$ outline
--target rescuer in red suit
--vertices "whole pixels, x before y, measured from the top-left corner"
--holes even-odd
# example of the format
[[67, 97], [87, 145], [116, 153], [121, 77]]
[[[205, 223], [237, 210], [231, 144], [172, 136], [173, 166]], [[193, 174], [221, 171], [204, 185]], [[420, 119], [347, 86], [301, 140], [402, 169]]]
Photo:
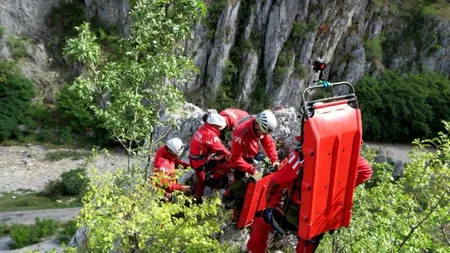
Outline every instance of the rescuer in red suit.
[[195, 197], [198, 203], [202, 203], [202, 197], [205, 186], [206, 172], [212, 168], [217, 166], [217, 161], [211, 158], [212, 155], [223, 157], [224, 161], [228, 160], [231, 154], [222, 143], [219, 137], [220, 133], [226, 126], [226, 122], [225, 118], [216, 113], [210, 114], [209, 115], [205, 124], [199, 128], [192, 138], [190, 145], [190, 150], [189, 161], [190, 165], [195, 171], [197, 178], [197, 183], [195, 193]]
[[[303, 166], [303, 161], [301, 161], [301, 155], [299, 150], [297, 150], [292, 152], [288, 158], [288, 164], [284, 168], [273, 175], [269, 184], [267, 191], [267, 208], [261, 212], [256, 214], [251, 233], [250, 238], [247, 244], [247, 248], [248, 252], [257, 253], [263, 253], [267, 251], [267, 244], [268, 234], [273, 228], [271, 222], [275, 216], [281, 217], [284, 216], [283, 209], [280, 205], [283, 190], [288, 188], [296, 183], [296, 189], [301, 189], [299, 184], [302, 183], [298, 180], [298, 175]], [[366, 159], [361, 156], [360, 155], [357, 166], [357, 175], [355, 187], [371, 178], [373, 172], [371, 166]], [[311, 240], [307, 241], [300, 238], [297, 247], [297, 252], [306, 253], [311, 253], [315, 251], [323, 235], [322, 233]], [[290, 201], [298, 205], [300, 204], [300, 191], [296, 190], [291, 195]]]
[[167, 143], [167, 144], [158, 149], [156, 153], [153, 165], [154, 171], [154, 176], [160, 179], [156, 181], [156, 185], [166, 190], [166, 198], [170, 198], [170, 194], [174, 191], [181, 191], [184, 193], [190, 193], [190, 186], [178, 184], [176, 177], [176, 167], [181, 166], [185, 169], [189, 166], [187, 163], [179, 159], [184, 149], [184, 145], [182, 141], [178, 138], [171, 138]]

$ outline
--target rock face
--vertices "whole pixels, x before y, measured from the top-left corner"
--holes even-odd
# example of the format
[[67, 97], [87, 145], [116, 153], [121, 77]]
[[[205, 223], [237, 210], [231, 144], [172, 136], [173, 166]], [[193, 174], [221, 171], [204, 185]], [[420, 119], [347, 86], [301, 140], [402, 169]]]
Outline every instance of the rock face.
[[[299, 94], [304, 87], [310, 84], [314, 77], [310, 67], [310, 58], [322, 57], [330, 65], [324, 76], [332, 81], [359, 81], [364, 74], [381, 75], [386, 68], [410, 71], [428, 69], [448, 74], [450, 70], [450, 21], [444, 17], [428, 14], [416, 15], [421, 6], [407, 8], [390, 2], [362, 0], [300, 0], [215, 0], [206, 2], [211, 13], [195, 27], [193, 38], [185, 42], [186, 54], [192, 56], [200, 71], [195, 80], [180, 87], [188, 94], [189, 100], [204, 107], [224, 93], [243, 108], [249, 108], [256, 102], [267, 108], [273, 103], [297, 107], [301, 101]], [[5, 0], [0, 9], [0, 24], [5, 32], [0, 38], [0, 58], [13, 58], [7, 42], [10, 35], [26, 38], [27, 56], [19, 60], [19, 65], [50, 97], [57, 89], [47, 87], [67, 79], [53, 62], [51, 54], [53, 35], [46, 21], [52, 8], [65, 3], [79, 1], [85, 7], [86, 18], [93, 20], [105, 28], [114, 29], [124, 36], [129, 32], [129, 19], [130, 1], [124, 0], [45, 0]], [[383, 52], [374, 52], [370, 45], [380, 46]]]

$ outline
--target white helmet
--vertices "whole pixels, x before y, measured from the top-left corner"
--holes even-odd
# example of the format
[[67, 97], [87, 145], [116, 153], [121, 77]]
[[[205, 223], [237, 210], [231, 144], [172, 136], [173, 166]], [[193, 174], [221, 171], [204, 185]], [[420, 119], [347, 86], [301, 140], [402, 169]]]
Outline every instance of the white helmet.
[[181, 153], [182, 155], [184, 149], [184, 145], [181, 139], [177, 138], [171, 138], [167, 143], [167, 147], [177, 156], [181, 156]]
[[226, 119], [222, 116], [216, 113], [210, 113], [207, 119], [207, 123], [211, 124], [212, 125], [219, 126], [219, 129], [222, 130], [227, 126]]
[[256, 115], [256, 121], [258, 124], [260, 128], [260, 129], [263, 133], [274, 132], [277, 127], [277, 120], [274, 114], [269, 110], [265, 110], [260, 113]]

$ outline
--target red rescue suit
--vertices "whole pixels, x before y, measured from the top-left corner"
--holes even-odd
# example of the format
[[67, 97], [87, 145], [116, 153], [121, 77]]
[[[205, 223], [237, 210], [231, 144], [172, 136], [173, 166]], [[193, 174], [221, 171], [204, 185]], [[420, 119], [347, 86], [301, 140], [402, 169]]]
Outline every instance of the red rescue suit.
[[[283, 190], [288, 188], [294, 184], [297, 184], [297, 189], [301, 189], [300, 183], [298, 177], [299, 172], [302, 167], [302, 163], [300, 161], [298, 152], [292, 152], [288, 158], [288, 164], [284, 169], [279, 171], [271, 177], [271, 181], [267, 189], [267, 207], [283, 212], [280, 206], [280, 202], [282, 198]], [[268, 234], [272, 229], [270, 224], [266, 223], [261, 216], [256, 216], [254, 222], [250, 238], [247, 244], [247, 250], [253, 253], [263, 253], [267, 251], [267, 244]], [[355, 187], [371, 178], [373, 172], [371, 167], [367, 160], [360, 156], [358, 161], [357, 170], [357, 178]], [[318, 242], [314, 244], [299, 238], [299, 242], [297, 246], [297, 253], [309, 253], [314, 252], [316, 247], [318, 246]], [[299, 191], [297, 190], [291, 196], [290, 202], [291, 201], [298, 205], [300, 201]], [[323, 236], [319, 235], [317, 239], [318, 241]]]
[[170, 154], [166, 145], [162, 146], [164, 147], [159, 148], [156, 154], [153, 165], [155, 177], [156, 176], [160, 177], [160, 182], [157, 184], [166, 190], [167, 194], [177, 190], [181, 190], [182, 187], [183, 186], [177, 183], [176, 174], [176, 168], [179, 165], [183, 166], [183, 168], [187, 168], [189, 165], [178, 158], [173, 156]]
[[223, 156], [228, 159], [231, 155], [231, 154], [225, 147], [221, 142], [219, 138], [220, 132], [217, 128], [207, 123], [199, 128], [195, 134], [194, 134], [190, 143], [190, 150], [189, 161], [190, 165], [195, 171], [198, 180], [195, 193], [195, 196], [198, 200], [203, 195], [203, 191], [205, 187], [205, 167], [210, 159], [211, 154], [215, 154], [218, 156]]
[[257, 171], [252, 164], [247, 162], [246, 160], [251, 159], [255, 157], [259, 150], [259, 143], [261, 143], [266, 154], [268, 156], [272, 163], [278, 161], [278, 157], [275, 144], [270, 134], [263, 134], [259, 137], [254, 133], [253, 126], [255, 119], [254, 117], [238, 125], [234, 132], [233, 131], [232, 139], [231, 158], [229, 162], [230, 167], [238, 170], [243, 172], [247, 172], [253, 174]]
[[229, 108], [222, 111], [219, 114], [225, 118], [227, 122], [227, 130], [230, 131], [234, 128], [241, 119], [249, 115], [248, 113], [242, 110], [238, 109]]

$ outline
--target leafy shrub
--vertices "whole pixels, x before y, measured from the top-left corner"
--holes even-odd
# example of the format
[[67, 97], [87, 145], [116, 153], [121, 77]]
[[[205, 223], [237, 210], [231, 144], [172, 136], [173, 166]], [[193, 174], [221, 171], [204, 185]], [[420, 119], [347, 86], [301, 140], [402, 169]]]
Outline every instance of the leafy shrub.
[[5, 28], [4, 27], [0, 25], [0, 38], [4, 36], [3, 35], [5, 34]]
[[0, 112], [0, 141], [4, 140], [10, 137], [12, 132], [23, 118], [24, 113], [30, 103], [30, 101], [34, 94], [34, 85], [32, 81], [24, 77], [23, 75], [13, 63], [5, 61], [0, 61], [0, 108], [3, 108]]
[[11, 248], [15, 249], [16, 248], [21, 248], [38, 242], [39, 240], [38, 235], [37, 237], [37, 232], [32, 226], [22, 225], [17, 225], [12, 227], [10, 234], [10, 236], [13, 241]]
[[378, 38], [374, 38], [376, 39], [367, 40], [364, 44], [364, 48], [366, 52], [367, 59], [371, 61], [381, 62], [383, 53], [382, 42], [382, 40]]
[[85, 226], [89, 232], [86, 248], [90, 252], [107, 252], [114, 248], [115, 251], [128, 252], [136, 251], [143, 252], [232, 252], [227, 246], [212, 238], [212, 234], [220, 231], [220, 225], [223, 221], [223, 215], [220, 211], [220, 199], [217, 197], [206, 199], [202, 205], [194, 205], [191, 199], [176, 191], [176, 202], [162, 203], [163, 190], [152, 188], [148, 181], [144, 180], [141, 173], [129, 173], [125, 174], [123, 170], [119, 170], [113, 173], [105, 173], [93, 176], [88, 191], [83, 199], [84, 205], [78, 220], [81, 226]]
[[21, 248], [25, 246], [37, 243], [40, 239], [45, 238], [55, 233], [58, 226], [58, 224], [55, 220], [49, 219], [42, 219], [36, 218], [35, 225], [15, 225], [11, 226], [10, 235], [13, 241], [12, 248]]
[[8, 36], [7, 44], [14, 58], [19, 58], [27, 56], [27, 51], [25, 46], [24, 39], [19, 37], [14, 36], [10, 36], [9, 38]]
[[[73, 169], [62, 173], [60, 179], [52, 180], [48, 181], [42, 193], [43, 195], [51, 198], [56, 199], [62, 196], [75, 196], [82, 197], [85, 192], [87, 185], [89, 181], [85, 168], [79, 168]], [[58, 159], [61, 157], [56, 155]]]
[[63, 120], [69, 122], [72, 129], [79, 132], [83, 132], [94, 127], [98, 124], [95, 118], [94, 112], [90, 109], [87, 101], [81, 98], [75, 90], [71, 89], [69, 85], [65, 85], [61, 90], [56, 99], [58, 111], [61, 113]]
[[57, 228], [58, 228], [58, 224], [55, 220], [51, 219], [42, 219], [36, 218], [35, 223], [35, 229], [37, 230], [37, 234], [38, 238], [45, 238], [55, 233]]
[[36, 138], [37, 141], [44, 143], [54, 143], [57, 139], [57, 135], [54, 131], [45, 129], [41, 129], [37, 135]]
[[443, 0], [440, 0], [436, 1], [432, 1], [435, 2], [423, 8], [423, 14], [426, 15], [431, 15], [439, 17], [441, 19], [446, 20], [450, 20], [450, 5], [447, 1]]
[[35, 102], [37, 103], [33, 103], [29, 106], [25, 112], [24, 117], [23, 124], [24, 124], [32, 128], [44, 127], [45, 128], [54, 127], [56, 122], [54, 115], [52, 113], [51, 109], [47, 106], [40, 102]]
[[43, 191], [42, 192], [43, 195], [49, 197], [53, 199], [56, 199], [63, 195], [64, 191], [64, 187], [61, 180], [59, 179], [55, 179], [57, 180], [52, 180], [48, 181]]
[[67, 245], [70, 241], [72, 237], [76, 232], [78, 227], [76, 221], [72, 220], [65, 224], [64, 224], [62, 229], [58, 236], [58, 241], [59, 239], [60, 244]]
[[64, 195], [74, 196], [83, 194], [85, 190], [88, 183], [88, 179], [87, 175], [86, 170], [85, 168], [78, 168], [62, 173], [61, 178], [62, 179], [63, 191]]
[[292, 35], [294, 39], [305, 39], [308, 35], [310, 33], [315, 31], [316, 27], [317, 24], [313, 21], [308, 23], [304, 21], [297, 21], [293, 23]]
[[363, 115], [363, 126], [365, 139], [379, 141], [395, 141], [393, 142], [409, 141], [418, 137], [432, 137], [434, 133], [442, 130], [441, 120], [450, 120], [450, 102], [450, 80], [441, 74], [429, 72], [421, 73], [412, 73], [401, 76], [399, 73], [387, 71], [380, 80], [369, 76], [365, 76], [356, 87], [356, 90]]

